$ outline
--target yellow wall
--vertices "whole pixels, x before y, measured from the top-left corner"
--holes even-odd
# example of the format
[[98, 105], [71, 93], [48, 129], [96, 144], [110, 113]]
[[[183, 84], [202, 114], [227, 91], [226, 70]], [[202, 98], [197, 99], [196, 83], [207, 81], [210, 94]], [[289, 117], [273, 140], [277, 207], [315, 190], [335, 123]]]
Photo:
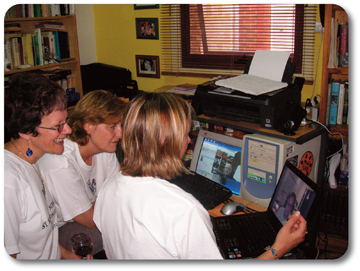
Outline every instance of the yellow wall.
[[[175, 85], [185, 83], [190, 83], [199, 84], [207, 81], [210, 79], [204, 78], [166, 76], [161, 75], [160, 79], [154, 78], [137, 77], [136, 72], [136, 68], [135, 55], [153, 55], [160, 56], [160, 64], [161, 62], [161, 44], [160, 40], [150, 40], [136, 39], [135, 18], [160, 18], [160, 9], [152, 9], [134, 10], [133, 4], [94, 4], [94, 16], [97, 56], [97, 61], [108, 64], [124, 67], [128, 69], [132, 72], [132, 78], [137, 81], [140, 90], [151, 91], [165, 85]], [[302, 94], [302, 101], [304, 101], [312, 96], [313, 86], [305, 85]], [[321, 78], [321, 62], [319, 62], [319, 68], [316, 87], [315, 94], [320, 94]], [[315, 56], [317, 57], [320, 34], [316, 34]], [[322, 61], [322, 57], [318, 60]]]

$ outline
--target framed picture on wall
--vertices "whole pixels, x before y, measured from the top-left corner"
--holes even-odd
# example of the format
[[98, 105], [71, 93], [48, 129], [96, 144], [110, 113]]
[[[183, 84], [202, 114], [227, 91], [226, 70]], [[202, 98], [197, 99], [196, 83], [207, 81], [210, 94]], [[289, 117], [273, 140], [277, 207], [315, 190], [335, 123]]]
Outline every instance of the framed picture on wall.
[[159, 38], [159, 29], [158, 18], [136, 18], [136, 33], [137, 39], [154, 39], [158, 40]]
[[140, 9], [154, 9], [159, 8], [159, 4], [134, 4], [134, 8], [135, 10]]
[[136, 55], [136, 62], [137, 76], [140, 77], [145, 77], [160, 78], [160, 77], [159, 56], [143, 55]]

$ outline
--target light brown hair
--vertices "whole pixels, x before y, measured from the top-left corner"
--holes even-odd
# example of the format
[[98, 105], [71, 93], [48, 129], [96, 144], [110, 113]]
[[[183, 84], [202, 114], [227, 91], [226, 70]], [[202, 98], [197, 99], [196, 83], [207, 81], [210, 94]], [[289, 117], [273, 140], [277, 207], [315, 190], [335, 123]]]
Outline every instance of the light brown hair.
[[121, 169], [124, 175], [143, 177], [148, 176], [159, 177], [165, 179], [170, 179], [186, 171], [181, 159], [180, 154], [184, 139], [188, 134], [192, 119], [195, 115], [191, 105], [181, 98], [171, 93], [142, 93], [136, 97], [130, 102], [124, 119], [123, 126], [122, 148], [124, 152], [124, 159], [121, 165]]
[[87, 123], [93, 125], [102, 124], [100, 123], [111, 124], [115, 124], [121, 121], [124, 113], [126, 109], [126, 104], [122, 101], [115, 95], [109, 91], [101, 90], [95, 90], [88, 93], [77, 103], [75, 107], [70, 113], [69, 125], [72, 129], [72, 134], [68, 135], [68, 138], [82, 146], [87, 144], [89, 140], [89, 136], [84, 128], [84, 124]]

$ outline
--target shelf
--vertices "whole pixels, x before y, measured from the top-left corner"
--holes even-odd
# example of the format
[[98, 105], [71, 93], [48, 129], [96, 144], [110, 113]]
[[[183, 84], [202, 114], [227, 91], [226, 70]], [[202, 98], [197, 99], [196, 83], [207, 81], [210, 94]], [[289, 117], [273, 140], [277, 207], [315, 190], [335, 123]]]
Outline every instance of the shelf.
[[57, 68], [58, 67], [60, 68], [65, 67], [72, 64], [77, 64], [77, 60], [75, 58], [71, 58], [71, 59], [57, 63], [56, 63], [45, 65], [36, 66], [22, 69], [16, 69], [4, 72], [5, 76], [23, 72], [27, 72], [39, 70], [45, 71], [46, 70], [52, 70]]
[[197, 120], [209, 123], [216, 125], [223, 126], [241, 131], [248, 133], [256, 133], [294, 142], [298, 144], [302, 144], [313, 138], [314, 138], [325, 133], [325, 128], [317, 124], [313, 124], [305, 126], [300, 126], [296, 132], [294, 136], [288, 136], [274, 129], [262, 128], [260, 124], [242, 121], [234, 121], [223, 119], [216, 117], [208, 117], [204, 115], [197, 116]]
[[38, 17], [20, 18], [8, 18], [4, 20], [6, 22], [4, 23], [18, 22], [22, 21], [26, 22], [35, 21], [44, 21], [59, 20], [63, 20], [73, 16], [74, 15], [70, 15], [66, 16], [60, 16], [42, 17]]
[[348, 75], [348, 67], [337, 67], [339, 68], [335, 68], [329, 69], [328, 67], [328, 73], [331, 74], [335, 74]]

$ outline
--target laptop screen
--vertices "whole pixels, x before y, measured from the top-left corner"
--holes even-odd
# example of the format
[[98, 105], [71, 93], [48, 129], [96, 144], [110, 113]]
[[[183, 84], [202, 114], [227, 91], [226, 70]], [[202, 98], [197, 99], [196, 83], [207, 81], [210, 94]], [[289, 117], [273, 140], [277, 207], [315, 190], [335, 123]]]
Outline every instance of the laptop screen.
[[192, 171], [207, 178], [223, 185], [231, 190], [233, 194], [238, 195], [240, 191], [241, 179], [241, 160], [242, 140], [235, 138], [203, 130], [201, 130], [197, 139], [193, 156], [190, 168]]
[[288, 161], [287, 161], [284, 166], [283, 170], [272, 198], [269, 207], [274, 213], [281, 223], [285, 225], [293, 211], [300, 211], [301, 215], [306, 219], [313, 208], [315, 204], [314, 203], [317, 199], [320, 191], [319, 187], [299, 170]]

